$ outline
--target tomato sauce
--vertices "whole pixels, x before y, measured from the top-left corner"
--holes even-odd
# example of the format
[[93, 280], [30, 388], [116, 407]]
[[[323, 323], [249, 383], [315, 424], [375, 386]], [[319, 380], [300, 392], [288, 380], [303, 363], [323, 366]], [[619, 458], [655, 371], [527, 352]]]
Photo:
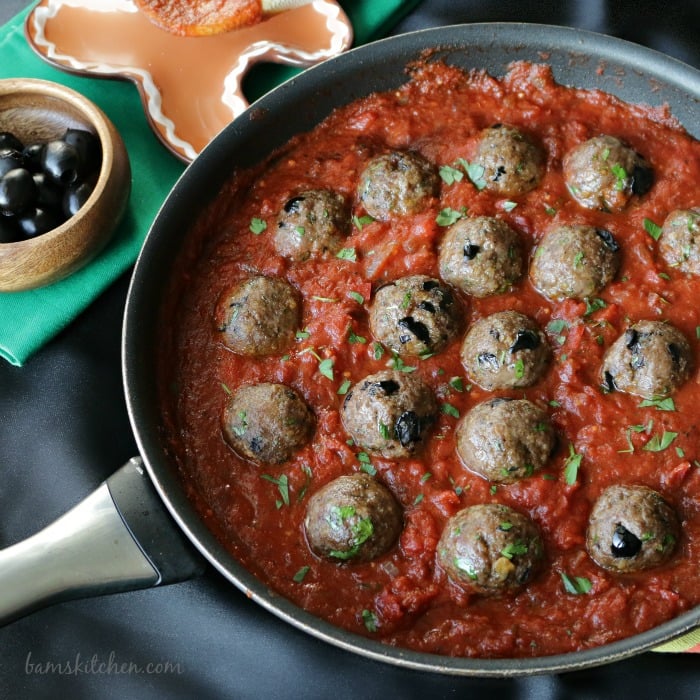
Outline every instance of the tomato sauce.
[[[166, 443], [203, 518], [232, 554], [269, 586], [307, 610], [339, 626], [386, 643], [439, 654], [480, 657], [527, 657], [569, 652], [607, 643], [649, 629], [700, 603], [700, 443], [698, 439], [700, 280], [665, 266], [643, 220], [661, 224], [671, 209], [698, 206], [700, 144], [685, 133], [665, 109], [625, 104], [609, 94], [558, 86], [546, 66], [518, 63], [502, 80], [437, 64], [419, 65], [404, 87], [341, 107], [311, 133], [300, 135], [253, 172], [237, 172], [193, 230], [163, 316], [161, 376]], [[526, 276], [509, 292], [482, 299], [460, 297], [466, 324], [495, 311], [513, 309], [533, 317], [546, 331], [554, 355], [545, 377], [532, 387], [499, 395], [529, 398], [549, 411], [560, 442], [545, 470], [513, 484], [495, 486], [464, 468], [454, 451], [457, 418], [493, 394], [469, 383], [459, 359], [460, 336], [444, 351], [427, 359], [403, 359], [433, 388], [443, 409], [422, 453], [397, 462], [367, 455], [349, 442], [339, 416], [342, 386], [386, 367], [392, 353], [379, 354], [368, 326], [367, 308], [377, 284], [409, 274], [438, 276], [437, 245], [445, 229], [435, 219], [446, 208], [502, 218], [520, 233], [529, 256], [546, 229], [555, 223], [586, 223], [610, 230], [622, 247], [622, 269], [594, 304], [570, 300], [554, 303], [537, 293]], [[370, 156], [392, 149], [416, 149], [438, 166], [473, 157], [477, 131], [499, 121], [533, 133], [547, 151], [547, 171], [536, 190], [508, 201], [476, 187], [468, 179], [446, 184], [424, 213], [388, 222], [364, 222], [355, 194], [359, 175]], [[436, 545], [447, 518], [470, 504], [503, 503], [531, 517], [541, 529], [546, 552], [544, 569], [518, 594], [493, 598], [469, 594], [451, 583], [436, 564]], [[336, 477], [362, 469], [373, 471], [404, 507], [405, 528], [395, 549], [371, 563], [337, 563], [316, 558], [305, 542], [303, 523], [308, 496]], [[592, 502], [612, 483], [644, 484], [660, 492], [677, 511], [683, 532], [669, 564], [639, 573], [620, 575], [598, 568], [585, 551], [585, 533]], [[284, 382], [295, 388], [314, 410], [317, 426], [313, 441], [282, 466], [257, 466], [239, 458], [222, 439], [221, 416], [230, 392], [242, 384], [264, 381]], [[674, 410], [640, 406], [640, 398], [601, 389], [600, 367], [605, 351], [631, 321], [665, 318], [685, 333], [693, 349], [695, 367], [690, 379], [673, 395]], [[250, 274], [280, 275], [299, 290], [303, 299], [302, 333], [285, 356], [248, 359], [235, 355], [222, 344], [214, 320], [217, 302], [226, 290]], [[585, 210], [568, 193], [560, 170], [563, 154], [582, 141], [598, 134], [617, 135], [653, 165], [656, 184], [619, 214]], [[292, 263], [277, 255], [271, 240], [277, 212], [291, 195], [312, 188], [332, 188], [353, 202], [356, 223], [345, 245], [356, 250], [356, 260], [329, 259]], [[591, 590], [577, 595], [565, 590], [562, 575], [589, 579]], [[666, 430], [678, 435], [667, 448], [654, 452], [643, 447]], [[571, 450], [582, 456], [574, 482], [568, 484], [563, 471]], [[268, 229], [257, 235], [249, 229], [252, 218], [265, 220]], [[332, 378], [319, 370], [322, 359], [332, 359]]]

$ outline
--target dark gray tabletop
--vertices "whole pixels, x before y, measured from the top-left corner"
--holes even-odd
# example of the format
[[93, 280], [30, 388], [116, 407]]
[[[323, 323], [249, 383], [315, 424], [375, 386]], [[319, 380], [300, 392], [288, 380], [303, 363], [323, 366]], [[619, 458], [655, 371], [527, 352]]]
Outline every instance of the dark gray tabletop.
[[[183, 698], [284, 698], [327, 699], [499, 697], [509, 698], [665, 698], [696, 700], [700, 686], [700, 661], [697, 656], [646, 653], [615, 664], [569, 674], [505, 680], [467, 679], [420, 673], [379, 664], [333, 648], [292, 628], [249, 601], [213, 570], [200, 578], [169, 587], [60, 604], [36, 613], [0, 630], [0, 698]], [[120, 366], [121, 319], [129, 278], [128, 274], [111, 286], [86, 312], [20, 369], [0, 362], [0, 546], [6, 546], [29, 535], [70, 508], [136, 452], [122, 394]], [[653, 0], [589, 0], [533, 3], [503, 0], [424, 0], [392, 33], [461, 22], [526, 21], [576, 26], [621, 37], [657, 49], [700, 68], [700, 1], [694, 0], [660, 3]], [[4, 22], [28, 4], [20, 0], [0, 0], [0, 22]]]

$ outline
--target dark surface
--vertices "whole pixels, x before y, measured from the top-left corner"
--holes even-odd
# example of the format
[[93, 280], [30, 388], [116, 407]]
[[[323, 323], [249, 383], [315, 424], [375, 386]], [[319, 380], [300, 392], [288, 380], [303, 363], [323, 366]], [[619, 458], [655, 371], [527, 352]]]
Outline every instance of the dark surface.
[[[0, 698], [249, 698], [442, 698], [495, 695], [500, 698], [698, 698], [700, 664], [697, 656], [646, 653], [623, 662], [575, 673], [510, 680], [462, 679], [403, 670], [369, 661], [329, 646], [294, 629], [252, 603], [212, 569], [199, 579], [169, 587], [62, 604], [39, 612], [0, 631]], [[21, 368], [0, 364], [0, 546], [6, 546], [26, 537], [67, 510], [136, 453], [123, 399], [120, 366], [121, 317], [129, 279], [123, 276], [72, 325]], [[394, 33], [432, 26], [475, 21], [528, 21], [575, 26], [618, 36], [655, 48], [700, 67], [700, 2], [673, 3], [583, 0], [576, 2], [544, 3], [426, 0], [395, 29]], [[26, 4], [15, 0], [1, 0], [0, 21], [5, 21]]]

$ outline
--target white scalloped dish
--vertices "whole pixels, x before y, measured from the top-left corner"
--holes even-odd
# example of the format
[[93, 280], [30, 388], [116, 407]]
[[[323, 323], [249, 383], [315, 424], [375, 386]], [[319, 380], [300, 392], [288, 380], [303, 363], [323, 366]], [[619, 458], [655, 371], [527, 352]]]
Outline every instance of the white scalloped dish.
[[297, 66], [313, 65], [344, 51], [351, 45], [353, 34], [349, 20], [335, 0], [315, 0], [309, 4], [274, 16], [254, 26], [207, 37], [181, 37], [160, 29], [139, 11], [132, 0], [41, 0], [26, 18], [25, 31], [29, 44], [41, 58], [61, 69], [97, 77], [120, 78], [134, 82], [138, 89], [148, 121], [161, 142], [180, 159], [190, 162], [217, 133], [249, 106], [242, 91], [243, 77], [253, 64], [264, 61]]

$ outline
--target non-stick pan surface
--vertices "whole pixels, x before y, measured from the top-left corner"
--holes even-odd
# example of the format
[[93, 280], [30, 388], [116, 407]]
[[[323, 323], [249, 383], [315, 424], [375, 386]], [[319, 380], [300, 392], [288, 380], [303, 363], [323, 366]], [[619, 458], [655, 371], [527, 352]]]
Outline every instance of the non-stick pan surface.
[[700, 607], [643, 634], [598, 648], [565, 655], [522, 659], [466, 659], [428, 655], [390, 647], [346, 632], [317, 619], [274, 593], [237, 563], [204, 526], [186, 497], [159, 440], [159, 410], [156, 387], [157, 321], [172, 265], [191, 226], [234, 169], [254, 165], [296, 133], [311, 129], [334, 108], [372, 92], [393, 89], [407, 80], [406, 66], [426, 53], [463, 68], [485, 69], [493, 75], [502, 75], [511, 61], [524, 60], [549, 63], [558, 82], [578, 87], [602, 89], [631, 102], [670, 106], [672, 112], [695, 138], [700, 137], [700, 72], [661, 54], [617, 39], [573, 29], [539, 25], [505, 23], [464, 25], [427, 30], [391, 38], [349, 52], [307, 71], [264, 97], [221, 133], [186, 170], [157, 216], [138, 260], [127, 301], [123, 341], [123, 366], [128, 408], [139, 448], [152, 478], [166, 506], [193, 543], [225, 577], [274, 614], [309, 633], [338, 646], [380, 661], [417, 669], [461, 675], [502, 676], [560, 672], [602, 664], [646, 650], [700, 624]]

